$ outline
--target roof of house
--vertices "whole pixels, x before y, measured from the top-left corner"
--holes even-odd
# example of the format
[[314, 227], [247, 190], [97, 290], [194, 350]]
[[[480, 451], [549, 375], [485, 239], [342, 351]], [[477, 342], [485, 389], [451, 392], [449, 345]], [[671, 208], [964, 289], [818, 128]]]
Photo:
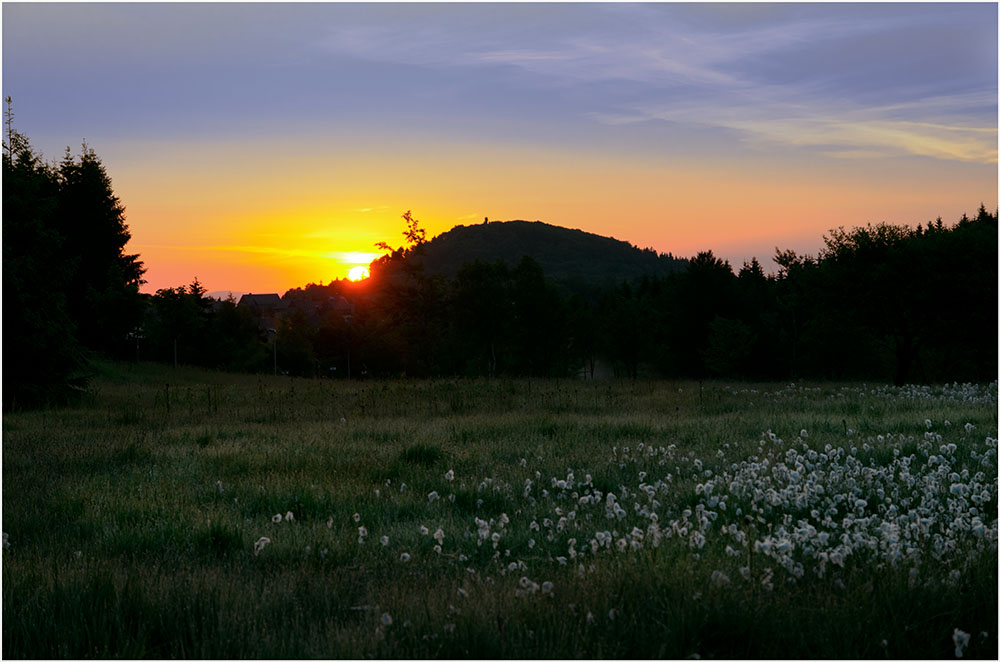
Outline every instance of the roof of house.
[[264, 307], [272, 307], [281, 305], [282, 301], [279, 295], [274, 293], [267, 294], [244, 294], [240, 299], [238, 305], [254, 305]]

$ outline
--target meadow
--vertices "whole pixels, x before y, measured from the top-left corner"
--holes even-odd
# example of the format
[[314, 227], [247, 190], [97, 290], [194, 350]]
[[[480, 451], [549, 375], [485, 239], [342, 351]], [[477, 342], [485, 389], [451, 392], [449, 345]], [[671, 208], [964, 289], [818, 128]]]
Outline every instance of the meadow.
[[99, 363], [89, 395], [75, 407], [3, 415], [3, 658], [990, 658], [997, 658], [997, 384], [892, 387], [872, 384], [526, 380], [329, 381], [233, 375], [145, 364]]

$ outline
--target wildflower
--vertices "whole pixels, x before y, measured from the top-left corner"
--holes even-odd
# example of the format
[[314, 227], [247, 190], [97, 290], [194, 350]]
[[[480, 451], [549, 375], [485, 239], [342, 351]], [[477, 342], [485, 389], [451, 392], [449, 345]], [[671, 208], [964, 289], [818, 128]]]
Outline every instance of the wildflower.
[[9, 549], [10, 547], [9, 539], [8, 535], [6, 532], [2, 533], [2, 539], [3, 549]]
[[388, 546], [390, 540], [389, 536], [385, 535], [384, 535], [380, 538], [380, 542], [382, 546]]
[[390, 614], [386, 612], [382, 614], [381, 619], [381, 624], [387, 627], [392, 624], [393, 620]]
[[432, 536], [441, 545], [445, 536], [443, 529], [439, 527]]
[[925, 423], [926, 428], [929, 429], [932, 427], [932, 423], [931, 419], [926, 419], [924, 423]]
[[405, 552], [402, 552], [400, 556], [400, 560], [404, 562], [408, 562], [411, 558], [409, 554]]
[[457, 592], [461, 597], [466, 598], [468, 597], [468, 592], [464, 589], [460, 587], [457, 590]]
[[609, 620], [614, 621], [617, 615], [617, 611], [613, 608], [609, 610], [608, 616]]
[[551, 594], [553, 589], [553, 583], [550, 581], [546, 581], [542, 583], [541, 588], [543, 594]]
[[285, 516], [285, 520], [290, 522], [295, 520], [294, 515], [292, 511], [288, 511]]
[[272, 522], [275, 523], [280, 523], [282, 520], [282, 515], [280, 514], [275, 514], [272, 518]]
[[587, 624], [592, 624], [595, 622], [595, 618], [592, 612], [588, 610], [586, 617], [586, 620]]
[[434, 545], [433, 550], [435, 552], [439, 554], [442, 552], [442, 548], [441, 545], [437, 544], [439, 545]]
[[444, 477], [445, 479], [449, 481], [453, 481], [454, 479], [454, 473], [453, 469], [449, 469], [446, 473]]
[[224, 491], [223, 486], [221, 482], [221, 480], [220, 480], [216, 482], [216, 486], [217, 490], [221, 495]]
[[723, 586], [728, 585], [730, 581], [727, 575], [719, 570], [714, 570], [711, 577], [713, 583], [717, 586]]
[[806, 429], [802, 429], [801, 431], [800, 429], [800, 437], [804, 439], [808, 437], [808, 434]]
[[333, 527], [334, 521], [334, 517], [330, 516], [327, 521], [327, 526], [332, 529]]
[[437, 492], [436, 491], [432, 491], [427, 495], [428, 497], [428, 501], [432, 503], [440, 498]]
[[361, 522], [360, 521], [360, 514], [356, 512], [357, 513], [354, 513], [352, 517], [355, 523]]
[[968, 645], [970, 640], [970, 636], [971, 635], [955, 627], [952, 638], [955, 646], [955, 657], [959, 658], [963, 657], [964, 651]]
[[429, 531], [427, 527], [423, 525], [421, 525], [419, 531], [422, 535], [428, 535]]
[[254, 543], [254, 552], [255, 556], [259, 555], [265, 546], [271, 542], [269, 538], [265, 537], [261, 537]]

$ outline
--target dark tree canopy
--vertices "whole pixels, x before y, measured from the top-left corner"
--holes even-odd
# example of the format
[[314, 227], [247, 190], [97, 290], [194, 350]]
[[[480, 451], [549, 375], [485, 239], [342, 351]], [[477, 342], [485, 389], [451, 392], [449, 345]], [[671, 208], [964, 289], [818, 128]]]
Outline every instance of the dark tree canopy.
[[4, 347], [4, 406], [40, 404], [63, 401], [83, 384], [87, 350], [122, 355], [141, 321], [145, 303], [138, 290], [144, 270], [138, 256], [126, 254], [124, 248], [130, 237], [121, 203], [112, 191], [110, 179], [95, 152], [86, 146], [77, 158], [68, 153], [58, 165], [47, 164], [33, 151], [27, 138], [12, 128], [9, 98], [7, 134], [3, 157]]

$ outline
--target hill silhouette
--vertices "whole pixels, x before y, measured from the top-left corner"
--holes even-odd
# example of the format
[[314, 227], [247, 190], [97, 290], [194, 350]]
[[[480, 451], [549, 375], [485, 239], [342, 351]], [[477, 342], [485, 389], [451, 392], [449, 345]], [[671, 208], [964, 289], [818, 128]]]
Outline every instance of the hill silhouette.
[[502, 260], [515, 267], [525, 255], [530, 256], [540, 264], [548, 278], [566, 283], [584, 283], [591, 285], [618, 283], [648, 275], [661, 276], [684, 269], [688, 261], [666, 254], [658, 254], [654, 249], [640, 249], [625, 241], [536, 221], [513, 220], [504, 222], [492, 222], [468, 226], [459, 225], [423, 244], [423, 255], [419, 258], [427, 273], [453, 277], [463, 264], [476, 260], [487, 262]]

